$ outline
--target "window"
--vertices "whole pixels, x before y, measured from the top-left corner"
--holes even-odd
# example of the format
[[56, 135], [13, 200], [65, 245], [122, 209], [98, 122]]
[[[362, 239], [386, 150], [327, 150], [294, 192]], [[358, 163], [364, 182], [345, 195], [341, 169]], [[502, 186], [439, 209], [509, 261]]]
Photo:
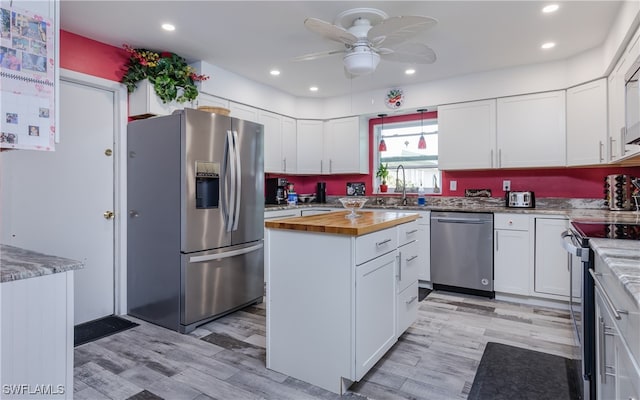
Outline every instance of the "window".
[[[435, 112], [408, 116], [380, 118], [374, 121], [374, 129], [375, 145], [374, 149], [375, 159], [375, 171], [381, 162], [388, 165], [389, 173], [387, 180], [388, 192], [393, 193], [402, 192], [403, 176], [401, 164], [405, 172], [406, 192], [411, 193], [417, 193], [420, 187], [424, 187], [425, 193], [440, 193], [441, 174], [438, 168], [438, 126]], [[377, 192], [381, 182], [374, 174], [373, 186]], [[427, 148], [419, 149], [419, 142], [422, 135], [425, 140]], [[381, 151], [379, 146], [381, 139], [385, 139], [386, 151]]]

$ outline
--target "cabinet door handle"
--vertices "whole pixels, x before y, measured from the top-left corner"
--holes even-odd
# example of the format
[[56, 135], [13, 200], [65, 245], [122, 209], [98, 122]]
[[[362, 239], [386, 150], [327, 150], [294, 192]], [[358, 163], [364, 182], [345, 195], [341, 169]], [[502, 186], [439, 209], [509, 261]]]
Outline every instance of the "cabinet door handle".
[[602, 141], [599, 141], [599, 158], [600, 162], [602, 162], [604, 161], [603, 154], [603, 149], [604, 145]]
[[502, 166], [501, 149], [499, 149], [498, 152], [498, 167], [501, 167]]
[[615, 146], [614, 148], [614, 143], [617, 141], [612, 137], [614, 136], [610, 136], [609, 139], [609, 148], [610, 152], [609, 152], [611, 160], [617, 156], [614, 152]]
[[329, 159], [329, 173], [332, 173], [332, 159]]
[[401, 281], [402, 279], [402, 256], [400, 251], [398, 255], [399, 256], [398, 263], [398, 272], [399, 270], [398, 280]]
[[496, 252], [499, 251], [499, 231], [495, 231], [495, 248]]
[[418, 296], [413, 296], [411, 299], [405, 302], [406, 304], [407, 305], [408, 305], [415, 301], [416, 299], [417, 301]]
[[419, 231], [416, 229], [413, 230], [409, 231], [406, 232], [407, 237], [408, 236], [417, 232]]
[[384, 245], [392, 241], [390, 240], [392, 239], [388, 239], [384, 240], [380, 242], [376, 242], [376, 246], [379, 247]]
[[405, 262], [408, 263], [416, 259], [417, 257], [418, 259], [418, 255], [415, 255], [411, 257], [406, 259]]
[[286, 166], [286, 158], [287, 157], [283, 158], [283, 170], [285, 173], [287, 169]]
[[494, 166], [494, 151], [495, 150], [491, 149], [490, 154], [490, 165], [492, 169]]
[[605, 369], [605, 353], [606, 355], [605, 346], [606, 346], [604, 338], [604, 326], [605, 326], [603, 318], [599, 316], [598, 327], [598, 336], [600, 345], [598, 354], [599, 364], [600, 380], [602, 383], [606, 383], [606, 374], [604, 373]]
[[320, 171], [322, 174], [323, 170], [323, 160], [320, 160]]

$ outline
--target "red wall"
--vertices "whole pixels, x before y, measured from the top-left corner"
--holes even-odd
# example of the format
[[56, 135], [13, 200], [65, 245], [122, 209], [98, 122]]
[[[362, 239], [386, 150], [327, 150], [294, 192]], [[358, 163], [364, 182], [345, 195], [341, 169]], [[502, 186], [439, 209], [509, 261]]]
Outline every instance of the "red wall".
[[[442, 187], [444, 196], [464, 196], [464, 189], [491, 189], [493, 197], [503, 197], [502, 180], [511, 180], [512, 190], [534, 190], [538, 197], [589, 198], [603, 198], [603, 180], [606, 175], [621, 173], [640, 176], [640, 167], [600, 167], [596, 168], [568, 168], [513, 170], [460, 171], [443, 172]], [[60, 67], [115, 81], [120, 81], [129, 55], [124, 49], [102, 43], [65, 31], [61, 31]], [[380, 122], [379, 118], [370, 120], [370, 174], [362, 175], [304, 176], [294, 176], [282, 175], [296, 184], [296, 193], [314, 193], [317, 181], [327, 182], [327, 191], [329, 195], [346, 195], [346, 182], [365, 182], [368, 196], [374, 193], [371, 181], [376, 169], [373, 165], [372, 151], [376, 144], [373, 140], [373, 125]], [[420, 119], [420, 114], [384, 118], [385, 123], [397, 122]], [[457, 181], [457, 191], [453, 192], [449, 191], [449, 183], [452, 179]], [[434, 113], [425, 113], [424, 118], [432, 118]], [[267, 176], [281, 176], [268, 173]]]

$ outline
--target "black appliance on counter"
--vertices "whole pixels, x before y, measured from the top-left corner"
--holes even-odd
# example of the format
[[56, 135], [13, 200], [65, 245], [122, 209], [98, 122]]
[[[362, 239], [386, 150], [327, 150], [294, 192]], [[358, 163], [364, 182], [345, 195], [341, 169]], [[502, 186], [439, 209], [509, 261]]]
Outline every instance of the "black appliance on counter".
[[327, 202], [326, 183], [327, 182], [317, 182], [316, 195], [316, 202], [319, 203], [325, 203]]
[[286, 204], [287, 202], [288, 192], [287, 188], [289, 183], [286, 178], [265, 178], [265, 204]]
[[570, 289], [570, 311], [575, 330], [581, 349], [582, 379], [580, 383], [583, 395], [583, 399], [588, 400], [596, 399], [596, 379], [595, 299], [594, 280], [589, 271], [594, 269], [594, 255], [589, 245], [589, 238], [603, 238], [629, 240], [640, 240], [640, 224], [586, 221], [582, 222], [572, 222], [571, 227], [561, 235], [563, 246], [568, 253], [580, 259], [580, 265], [575, 265], [572, 256], [570, 266], [570, 287], [581, 287], [581, 297], [576, 299]]

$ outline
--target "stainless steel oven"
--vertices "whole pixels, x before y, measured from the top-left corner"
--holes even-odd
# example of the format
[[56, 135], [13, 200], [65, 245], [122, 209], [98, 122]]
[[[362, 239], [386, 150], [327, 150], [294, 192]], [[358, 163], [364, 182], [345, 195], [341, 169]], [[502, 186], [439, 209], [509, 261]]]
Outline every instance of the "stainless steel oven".
[[596, 398], [595, 359], [595, 305], [593, 280], [588, 271], [593, 267], [593, 253], [588, 244], [588, 237], [577, 228], [575, 223], [571, 228], [561, 234], [562, 245], [569, 254], [570, 278], [571, 288], [580, 288], [580, 296], [575, 296], [574, 290], [570, 290], [570, 310], [575, 334], [580, 345], [580, 354], [582, 378], [578, 383], [581, 387], [581, 391], [585, 400], [591, 400]]
[[573, 221], [570, 229], [562, 233], [562, 244], [571, 257], [570, 268], [571, 283], [574, 288], [577, 283], [581, 289], [581, 297], [570, 296], [571, 312], [576, 334], [581, 348], [580, 354], [582, 362], [582, 372], [583, 378], [580, 383], [583, 387], [583, 398], [587, 400], [596, 399], [596, 365], [595, 342], [595, 294], [593, 278], [588, 270], [593, 267], [594, 257], [589, 245], [589, 238], [604, 238], [620, 240], [640, 240], [640, 223], [616, 223], [597, 221]]

